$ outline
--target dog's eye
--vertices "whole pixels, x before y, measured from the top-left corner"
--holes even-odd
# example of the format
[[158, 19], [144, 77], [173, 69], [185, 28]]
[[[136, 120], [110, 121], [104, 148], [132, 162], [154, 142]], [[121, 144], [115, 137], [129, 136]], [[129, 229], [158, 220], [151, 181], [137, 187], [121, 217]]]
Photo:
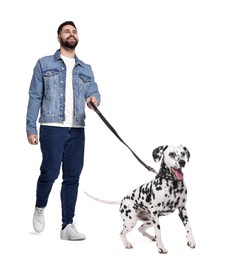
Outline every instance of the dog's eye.
[[175, 158], [176, 154], [174, 152], [170, 152], [169, 155], [171, 158]]
[[183, 153], [182, 151], [181, 156], [184, 157], [185, 155], [184, 151]]

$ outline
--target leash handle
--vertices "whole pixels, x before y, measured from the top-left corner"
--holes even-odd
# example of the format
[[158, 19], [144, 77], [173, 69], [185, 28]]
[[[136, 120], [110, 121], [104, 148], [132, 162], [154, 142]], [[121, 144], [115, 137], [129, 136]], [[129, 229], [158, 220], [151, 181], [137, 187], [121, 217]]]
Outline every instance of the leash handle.
[[96, 113], [98, 109], [92, 101], [89, 101], [88, 104], [90, 104], [92, 108], [93, 108]]
[[147, 170], [157, 174], [157, 172], [151, 167], [145, 164], [135, 153], [123, 140], [118, 134], [116, 131], [106, 119], [95, 105], [91, 100], [88, 104], [90, 104], [93, 109], [99, 116], [106, 125], [114, 134], [132, 153], [134, 156]]

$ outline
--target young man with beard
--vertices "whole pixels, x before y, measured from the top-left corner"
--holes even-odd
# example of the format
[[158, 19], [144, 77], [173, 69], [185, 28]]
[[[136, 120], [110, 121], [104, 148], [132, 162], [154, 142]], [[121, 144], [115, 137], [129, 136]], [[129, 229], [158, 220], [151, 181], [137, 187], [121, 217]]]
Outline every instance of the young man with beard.
[[[36, 232], [43, 232], [45, 224], [44, 215], [44, 210], [47, 205], [49, 196], [54, 182], [58, 177], [62, 168], [61, 204], [62, 212], [62, 228], [60, 232], [60, 238], [64, 240], [85, 240], [85, 235], [78, 232], [73, 222], [78, 192], [79, 180], [84, 161], [85, 134], [84, 130], [85, 122], [85, 105], [91, 108], [88, 104], [91, 100], [97, 107], [100, 102], [100, 96], [91, 66], [86, 64], [77, 57], [75, 53], [75, 48], [78, 43], [78, 34], [75, 24], [71, 21], [66, 21], [59, 26], [57, 32], [60, 45], [60, 49], [56, 51], [54, 55], [44, 57], [39, 59], [35, 65], [29, 91], [29, 98], [26, 121], [26, 130], [29, 143], [33, 145], [40, 143], [42, 155], [42, 162], [40, 168], [40, 174], [37, 181], [35, 210], [33, 217], [33, 226]], [[37, 123], [38, 115], [40, 124], [38, 137]]]

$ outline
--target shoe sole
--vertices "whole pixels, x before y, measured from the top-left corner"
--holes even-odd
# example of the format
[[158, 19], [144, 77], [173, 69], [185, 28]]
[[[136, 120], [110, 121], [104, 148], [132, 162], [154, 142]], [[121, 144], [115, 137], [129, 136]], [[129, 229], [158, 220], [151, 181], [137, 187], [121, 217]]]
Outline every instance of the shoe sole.
[[71, 239], [67, 237], [60, 237], [61, 240], [76, 241], [81, 241], [86, 239], [87, 238], [83, 238]]

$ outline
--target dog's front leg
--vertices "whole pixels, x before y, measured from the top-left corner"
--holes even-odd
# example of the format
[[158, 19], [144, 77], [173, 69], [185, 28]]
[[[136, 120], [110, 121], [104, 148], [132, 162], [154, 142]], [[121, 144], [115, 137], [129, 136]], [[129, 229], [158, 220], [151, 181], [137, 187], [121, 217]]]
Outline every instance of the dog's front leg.
[[192, 231], [188, 218], [187, 212], [185, 207], [180, 207], [179, 210], [179, 216], [184, 225], [186, 229], [187, 245], [191, 248], [195, 248], [196, 245], [195, 242], [192, 232]]
[[161, 235], [159, 220], [158, 212], [155, 212], [151, 213], [152, 220], [155, 234], [156, 239], [156, 243], [158, 248], [159, 253], [166, 254], [167, 252], [167, 251], [164, 246], [162, 242]]

